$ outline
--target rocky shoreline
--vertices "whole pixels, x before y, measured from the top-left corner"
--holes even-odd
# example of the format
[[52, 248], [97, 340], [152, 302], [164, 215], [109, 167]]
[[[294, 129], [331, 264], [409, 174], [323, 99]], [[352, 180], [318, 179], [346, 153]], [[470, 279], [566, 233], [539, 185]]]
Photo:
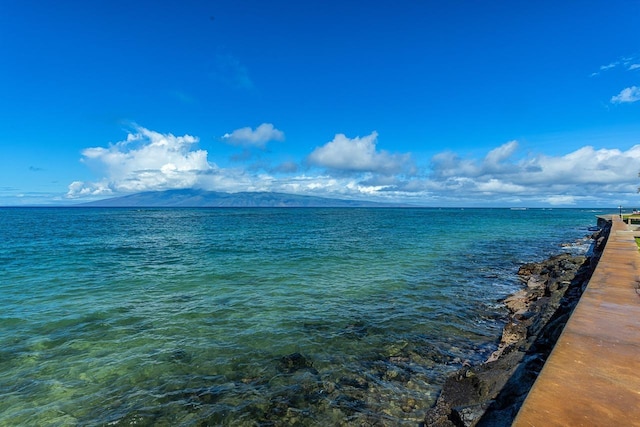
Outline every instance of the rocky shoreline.
[[[555, 256], [542, 262], [525, 264], [518, 271], [523, 288], [501, 301], [509, 311], [498, 348], [494, 344], [478, 345], [444, 341], [435, 345], [430, 337], [412, 341], [402, 339], [357, 362], [358, 369], [336, 373], [325, 370], [311, 358], [299, 352], [276, 356], [260, 375], [232, 377], [227, 384], [188, 388], [170, 392], [163, 405], [185, 406], [195, 414], [212, 407], [240, 408], [236, 413], [230, 410], [212, 412], [199, 420], [199, 425], [228, 425], [268, 427], [322, 425], [347, 426], [433, 426], [437, 427], [510, 426], [584, 290], [599, 259], [608, 236], [610, 223], [603, 223], [604, 227], [592, 235], [592, 251], [585, 256], [577, 256], [566, 253]], [[115, 426], [148, 425], [162, 424], [166, 416], [159, 408], [158, 413], [134, 410], [108, 424]], [[445, 380], [435, 404], [427, 409], [435, 395], [425, 395], [428, 384], [440, 384], [443, 373], [434, 369], [440, 366], [460, 368]], [[355, 322], [344, 327], [339, 333], [359, 340], [367, 336], [370, 325]], [[238, 401], [230, 400], [228, 392], [235, 389], [246, 390], [247, 395], [259, 396], [260, 390], [271, 389], [268, 398]], [[177, 363], [188, 363], [188, 353], [178, 349], [170, 357]], [[503, 311], [499, 310], [489, 321], [504, 321]], [[463, 357], [474, 354], [473, 362]]]
[[580, 298], [600, 258], [610, 231], [610, 223], [602, 222], [602, 228], [591, 236], [593, 240], [592, 251], [586, 256], [574, 256], [567, 253], [552, 257], [542, 262], [525, 264], [520, 268], [518, 275], [524, 285], [523, 289], [507, 297], [503, 302], [509, 310], [509, 319], [504, 328], [498, 349], [481, 365], [461, 368], [447, 379], [435, 404], [427, 413], [422, 425], [438, 427], [510, 426], [518, 411]]

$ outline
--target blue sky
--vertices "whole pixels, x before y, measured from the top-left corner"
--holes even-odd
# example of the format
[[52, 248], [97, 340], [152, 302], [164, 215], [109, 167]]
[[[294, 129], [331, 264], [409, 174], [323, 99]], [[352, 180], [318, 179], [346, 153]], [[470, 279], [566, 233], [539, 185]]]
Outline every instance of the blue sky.
[[640, 135], [640, 2], [636, 1], [374, 1], [119, 1], [60, 1], [0, 0], [0, 205], [69, 204], [149, 190], [192, 187], [221, 191], [274, 191], [329, 197], [404, 202], [427, 206], [458, 206], [639, 207]]

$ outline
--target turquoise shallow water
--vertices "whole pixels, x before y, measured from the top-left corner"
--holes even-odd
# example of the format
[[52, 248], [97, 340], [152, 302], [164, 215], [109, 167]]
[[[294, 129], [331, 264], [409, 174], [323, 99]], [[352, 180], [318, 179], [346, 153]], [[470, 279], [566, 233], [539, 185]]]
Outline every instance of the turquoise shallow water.
[[460, 367], [464, 361], [481, 362], [496, 347], [505, 314], [498, 300], [520, 287], [515, 274], [520, 263], [539, 260], [566, 249], [578, 252], [588, 249], [587, 227], [595, 225], [597, 210], [426, 209], [162, 209], [0, 208], [0, 392], [0, 425], [263, 425], [308, 425], [415, 424], [432, 403], [446, 374]]

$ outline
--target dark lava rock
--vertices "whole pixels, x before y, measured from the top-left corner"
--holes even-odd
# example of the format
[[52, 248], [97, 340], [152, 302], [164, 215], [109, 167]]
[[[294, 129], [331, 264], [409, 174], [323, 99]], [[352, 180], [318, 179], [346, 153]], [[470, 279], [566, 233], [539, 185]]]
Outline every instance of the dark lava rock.
[[499, 347], [484, 364], [459, 370], [447, 379], [435, 405], [427, 412], [423, 425], [439, 427], [507, 426], [511, 424], [577, 303], [597, 264], [611, 226], [605, 227], [593, 236], [595, 243], [591, 257], [584, 257], [561, 254], [539, 263], [523, 264], [518, 273], [526, 287], [505, 299], [505, 304], [512, 312], [504, 329]]
[[364, 401], [352, 396], [344, 394], [340, 394], [332, 403], [332, 405], [338, 407], [348, 414], [351, 414], [355, 412], [358, 412], [366, 408], [366, 405]]
[[190, 353], [182, 349], [175, 349], [171, 354], [171, 360], [175, 362], [190, 363], [192, 358]]
[[357, 376], [353, 376], [347, 377], [346, 376], [339, 379], [338, 384], [340, 387], [345, 386], [364, 390], [368, 389], [369, 385], [368, 381], [361, 377]]
[[278, 362], [278, 370], [285, 373], [292, 373], [299, 370], [304, 369], [309, 369], [315, 371], [312, 366], [312, 362], [300, 353], [297, 352], [281, 357]]

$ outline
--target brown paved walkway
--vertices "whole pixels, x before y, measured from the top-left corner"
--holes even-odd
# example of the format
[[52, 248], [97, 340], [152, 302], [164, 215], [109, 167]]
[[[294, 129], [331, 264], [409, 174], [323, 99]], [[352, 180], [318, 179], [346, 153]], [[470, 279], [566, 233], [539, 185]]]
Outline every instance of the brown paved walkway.
[[612, 230], [601, 259], [582, 297], [513, 424], [518, 427], [529, 426], [545, 427], [550, 426], [640, 426], [640, 296], [636, 290], [640, 282], [640, 253], [634, 239], [634, 234], [618, 217], [614, 217]]

